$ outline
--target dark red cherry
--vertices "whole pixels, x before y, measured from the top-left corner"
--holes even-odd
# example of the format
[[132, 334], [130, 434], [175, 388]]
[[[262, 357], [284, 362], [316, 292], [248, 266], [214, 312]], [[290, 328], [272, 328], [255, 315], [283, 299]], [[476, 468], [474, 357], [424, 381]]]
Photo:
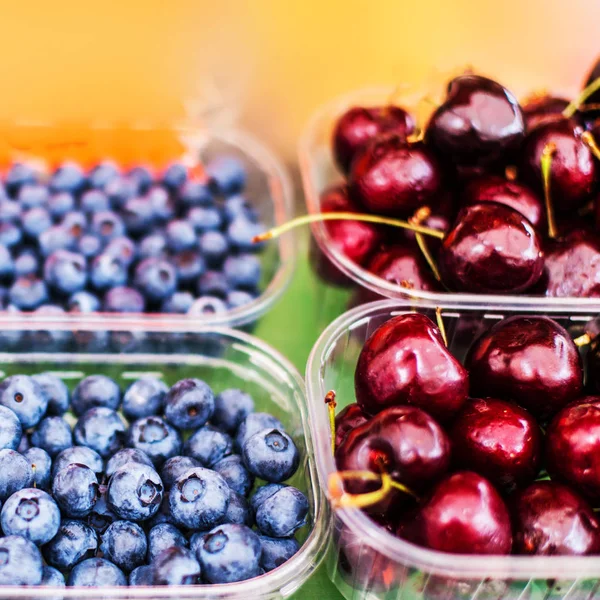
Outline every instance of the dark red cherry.
[[436, 205], [442, 185], [442, 174], [440, 165], [433, 152], [421, 142], [407, 143], [403, 137], [396, 135], [387, 135], [376, 139], [358, 153], [352, 165], [349, 177], [350, 195], [366, 210], [375, 214], [408, 217], [423, 205], [432, 208]]
[[384, 133], [393, 133], [404, 139], [414, 132], [415, 124], [413, 117], [406, 111], [398, 106], [391, 106], [364, 108], [366, 107], [352, 107], [342, 115], [337, 122], [333, 134], [333, 147], [335, 160], [339, 167], [346, 175], [349, 171], [352, 162], [358, 151], [365, 147], [370, 141]]
[[365, 414], [374, 415], [388, 407], [406, 404], [419, 407], [441, 420], [446, 420], [454, 415], [466, 401], [468, 390], [468, 372], [447, 349], [439, 330], [431, 320], [422, 314], [410, 313], [394, 317], [379, 327], [366, 341], [359, 357], [355, 373], [355, 389], [357, 402]]
[[546, 443], [546, 459], [548, 471], [553, 479], [557, 479], [571, 485], [588, 499], [595, 503], [600, 500], [600, 462], [597, 458], [600, 454], [600, 396], [584, 396], [567, 406], [556, 415], [547, 430]]
[[497, 82], [477, 75], [463, 75], [452, 80], [448, 87], [446, 99], [433, 114], [426, 129], [426, 142], [444, 157], [452, 164], [485, 167], [508, 162], [512, 153], [517, 149], [525, 134], [525, 124], [522, 111], [514, 95]]
[[444, 552], [464, 554], [472, 554], [501, 555], [510, 553], [512, 545], [512, 537], [511, 524], [508, 510], [499, 494], [490, 482], [476, 473], [469, 471], [462, 471], [446, 477], [434, 488], [429, 498], [414, 514], [400, 524], [397, 531], [398, 536], [425, 547]]
[[507, 206], [490, 202], [484, 202], [467, 206], [460, 211], [455, 224], [443, 241], [439, 254], [438, 265], [442, 281], [451, 291], [491, 294], [516, 294], [529, 290], [541, 276], [544, 264], [540, 238], [534, 227], [522, 214]]
[[496, 399], [469, 399], [456, 418], [450, 431], [452, 443], [453, 461], [459, 468], [472, 470], [489, 479], [498, 489], [510, 493], [516, 488], [529, 484], [537, 475], [539, 468], [542, 436], [537, 422], [526, 410], [512, 403]]
[[524, 184], [509, 180], [500, 176], [485, 176], [473, 180], [468, 183], [460, 196], [462, 206], [488, 202], [494, 202], [508, 206], [520, 213], [535, 227], [537, 231], [545, 235], [546, 231], [546, 217], [543, 199]]
[[548, 115], [561, 115], [570, 102], [566, 99], [548, 94], [537, 94], [525, 100], [522, 104], [522, 108], [525, 118], [527, 130], [531, 130], [540, 123], [547, 119]]
[[544, 149], [551, 144], [555, 146], [550, 169], [550, 189], [554, 211], [566, 213], [575, 211], [589, 200], [596, 188], [598, 176], [598, 168], [590, 150], [580, 137], [585, 130], [574, 120], [557, 115], [546, 119], [528, 133], [522, 145], [518, 164], [520, 177], [542, 196], [543, 192], [543, 182], [541, 168], [541, 160]]
[[488, 396], [518, 403], [540, 419], [548, 418], [580, 395], [583, 387], [583, 375], [582, 362], [577, 348], [564, 328], [550, 318], [541, 316], [513, 316], [500, 321], [479, 338], [469, 350], [465, 363], [470, 375], [471, 394], [480, 397]]
[[538, 555], [585, 555], [600, 553], [600, 524], [591, 506], [571, 488], [553, 481], [539, 481], [532, 484], [513, 498], [511, 509], [514, 527], [514, 551], [519, 554]]
[[367, 419], [360, 408], [357, 403], [352, 403], [338, 413], [335, 418], [335, 443], [336, 449], [343, 441], [349, 432], [366, 423]]

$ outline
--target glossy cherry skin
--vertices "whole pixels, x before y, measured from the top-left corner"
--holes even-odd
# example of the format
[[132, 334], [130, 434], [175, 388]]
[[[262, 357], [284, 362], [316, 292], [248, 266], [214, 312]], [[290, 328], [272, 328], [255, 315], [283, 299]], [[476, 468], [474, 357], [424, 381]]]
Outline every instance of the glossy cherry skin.
[[528, 290], [538, 281], [542, 273], [544, 264], [540, 237], [533, 226], [522, 214], [507, 206], [491, 202], [485, 202], [464, 207], [459, 213], [455, 225], [446, 236], [440, 249], [438, 265], [442, 281], [450, 291], [491, 294], [517, 294]]
[[390, 105], [381, 107], [353, 107], [346, 111], [337, 121], [333, 134], [333, 148], [335, 161], [343, 173], [348, 174], [351, 164], [358, 151], [362, 149], [373, 139], [384, 133], [394, 133], [404, 139], [414, 132], [415, 124], [413, 117], [406, 111], [399, 107]]
[[421, 314], [409, 313], [394, 317], [383, 324], [367, 339], [359, 356], [355, 374], [355, 390], [357, 402], [365, 414], [372, 415], [392, 406], [411, 405], [419, 407], [443, 421], [455, 415], [467, 399], [468, 387], [468, 372], [447, 349], [438, 328], [429, 318]]
[[522, 108], [525, 118], [527, 130], [531, 130], [540, 123], [547, 119], [548, 115], [561, 115], [564, 110], [569, 104], [569, 100], [547, 94], [533, 96], [522, 104]]
[[359, 152], [353, 162], [349, 177], [350, 194], [366, 211], [377, 214], [401, 217], [409, 217], [421, 206], [435, 207], [439, 198], [439, 193], [442, 188], [442, 169], [433, 152], [420, 142], [408, 144], [401, 136], [387, 135], [376, 139]]
[[465, 363], [470, 375], [471, 394], [480, 397], [489, 396], [515, 402], [522, 406], [539, 419], [545, 420], [581, 394], [583, 386], [583, 373], [581, 356], [566, 330], [550, 318], [542, 316], [513, 316], [500, 321], [478, 339], [469, 350]]
[[518, 102], [511, 92], [495, 81], [476, 75], [463, 75], [452, 80], [449, 84], [445, 101], [434, 112], [426, 129], [426, 143], [454, 164], [470, 166], [482, 166], [487, 167], [500, 163], [505, 163], [520, 144], [525, 134], [525, 123], [523, 114]]
[[530, 483], [538, 473], [541, 453], [542, 435], [537, 423], [531, 414], [513, 403], [488, 397], [487, 399], [469, 399], [455, 420], [450, 431], [454, 464], [460, 469], [470, 469], [485, 477], [500, 490], [509, 493], [518, 487], [522, 487]]
[[518, 493], [512, 500], [511, 510], [514, 527], [514, 551], [519, 554], [538, 555], [585, 555], [600, 553], [600, 524], [593, 510], [586, 500], [565, 485], [552, 481], [533, 482], [528, 488]]
[[583, 128], [574, 120], [557, 115], [544, 120], [528, 133], [521, 148], [518, 166], [520, 177], [542, 196], [543, 192], [543, 182], [541, 168], [541, 160], [544, 149], [548, 144], [554, 144], [556, 148], [552, 159], [550, 173], [550, 188], [553, 207], [555, 212], [562, 213], [574, 212], [591, 198], [597, 184], [598, 174], [598, 167], [590, 150], [581, 139]]
[[546, 457], [547, 469], [553, 479], [560, 480], [572, 486], [594, 504], [600, 500], [600, 463], [598, 456], [600, 445], [600, 396], [584, 396], [567, 406], [556, 415], [547, 430], [546, 441]]
[[398, 526], [397, 535], [412, 542], [431, 549], [450, 553], [471, 554], [501, 555], [510, 553], [512, 545], [512, 534], [509, 512], [498, 492], [488, 480], [471, 471], [461, 471], [449, 476], [440, 482], [432, 491], [431, 495], [413, 515]]
[[494, 202], [508, 206], [521, 214], [542, 234], [546, 235], [546, 219], [543, 199], [524, 184], [508, 180], [504, 177], [487, 175], [473, 180], [466, 185], [460, 197], [463, 206], [487, 202]]
[[358, 404], [352, 403], [338, 413], [335, 418], [335, 444], [336, 448], [339, 447], [349, 432], [366, 423], [368, 419], [363, 413]]

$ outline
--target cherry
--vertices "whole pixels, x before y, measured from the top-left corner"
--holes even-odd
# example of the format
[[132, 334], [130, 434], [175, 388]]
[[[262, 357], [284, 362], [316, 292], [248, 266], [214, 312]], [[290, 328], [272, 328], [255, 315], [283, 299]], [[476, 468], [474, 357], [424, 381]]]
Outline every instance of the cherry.
[[376, 214], [396, 216], [409, 216], [421, 206], [434, 207], [442, 186], [442, 170], [440, 164], [432, 151], [421, 142], [409, 143], [401, 136], [391, 134], [376, 139], [359, 152], [353, 162], [349, 177], [350, 195], [368, 211]]
[[547, 430], [546, 445], [546, 458], [548, 471], [552, 477], [574, 486], [580, 493], [593, 502], [600, 500], [600, 463], [598, 459], [598, 453], [600, 449], [600, 396], [584, 396], [567, 406], [556, 415]]
[[548, 117], [529, 132], [523, 143], [519, 159], [519, 174], [535, 190], [543, 194], [543, 181], [541, 163], [544, 150], [549, 147], [554, 148], [550, 172], [550, 183], [554, 208], [556, 212], [573, 212], [589, 200], [596, 187], [598, 176], [598, 169], [591, 151], [582, 138], [584, 130], [575, 120], [556, 115]]
[[507, 206], [490, 202], [465, 206], [459, 213], [455, 225], [445, 237], [439, 255], [439, 268], [442, 281], [449, 289], [455, 291], [492, 294], [499, 293], [518, 293], [529, 290], [540, 278], [543, 268], [543, 258], [540, 239], [533, 225], [522, 214]]
[[366, 423], [367, 419], [360, 408], [355, 402], [346, 407], [335, 416], [335, 444], [336, 448], [339, 447], [349, 432]]
[[511, 525], [508, 510], [499, 494], [488, 480], [471, 471], [461, 471], [447, 477], [435, 487], [427, 501], [421, 505], [414, 515], [400, 523], [397, 532], [398, 536], [425, 547], [444, 552], [464, 554], [507, 554], [511, 551], [512, 543]]
[[373, 139], [384, 133], [394, 133], [404, 139], [415, 131], [415, 121], [410, 114], [402, 108], [390, 105], [382, 107], [353, 107], [346, 111], [337, 121], [333, 134], [333, 147], [335, 160], [343, 173], [347, 174], [350, 170], [351, 164], [356, 154]]
[[526, 185], [498, 176], [487, 175], [473, 180], [466, 185], [461, 195], [461, 205], [466, 206], [486, 202], [494, 202], [509, 206], [524, 216], [535, 228], [539, 232], [545, 234], [546, 226], [546, 218], [543, 200]]
[[531, 130], [540, 123], [547, 119], [548, 115], [561, 115], [565, 109], [569, 106], [569, 100], [544, 93], [531, 96], [522, 103], [522, 108], [525, 118], [527, 130]]
[[520, 144], [525, 134], [525, 125], [523, 113], [515, 97], [504, 87], [495, 81], [476, 75], [463, 75], [452, 80], [449, 84], [445, 101], [433, 114], [426, 129], [426, 143], [448, 159], [453, 164], [481, 167], [487, 167], [500, 163], [505, 163]]
[[513, 501], [512, 511], [514, 528], [514, 551], [519, 554], [540, 555], [588, 555], [600, 552], [600, 524], [590, 505], [570, 488], [554, 481], [539, 481], [517, 494]]
[[450, 432], [452, 442], [453, 460], [459, 468], [469, 468], [490, 480], [499, 489], [508, 493], [533, 481], [538, 472], [541, 452], [541, 432], [535, 420], [527, 411], [516, 405], [506, 401], [489, 398], [487, 399], [469, 399], [455, 420]]
[[446, 420], [454, 415], [466, 400], [468, 389], [468, 372], [447, 349], [440, 331], [431, 320], [422, 314], [409, 313], [394, 317], [383, 324], [367, 339], [359, 356], [355, 374], [355, 390], [357, 402], [365, 414], [373, 415], [391, 406], [406, 404], [419, 407], [441, 420]]
[[469, 350], [465, 363], [470, 374], [471, 394], [482, 397], [489, 396], [515, 402], [540, 419], [548, 418], [581, 394], [583, 383], [582, 362], [577, 348], [565, 329], [548, 317], [538, 316], [513, 316], [498, 322], [477, 340]]

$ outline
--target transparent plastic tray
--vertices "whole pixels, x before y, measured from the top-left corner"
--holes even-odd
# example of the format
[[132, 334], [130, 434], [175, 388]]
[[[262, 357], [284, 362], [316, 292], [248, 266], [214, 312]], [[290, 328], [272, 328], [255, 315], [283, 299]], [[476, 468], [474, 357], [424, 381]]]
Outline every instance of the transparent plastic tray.
[[[141, 123], [121, 126], [116, 124], [72, 125], [0, 122], [0, 168], [4, 168], [15, 160], [30, 161], [42, 169], [50, 169], [65, 160], [74, 160], [89, 168], [101, 160], [112, 160], [126, 168], [141, 163], [160, 170], [173, 160], [183, 160], [189, 168], [224, 153], [235, 156], [245, 164], [248, 174], [248, 182], [244, 193], [255, 208], [267, 228], [283, 223], [292, 218], [294, 207], [293, 189], [286, 170], [272, 152], [250, 134], [233, 128], [195, 128]], [[287, 287], [293, 273], [296, 259], [294, 236], [284, 236], [279, 240], [266, 244], [259, 256], [263, 270], [260, 286], [261, 294], [247, 305], [228, 311], [222, 315], [206, 317], [215, 326], [239, 327], [253, 322], [266, 313]], [[176, 321], [189, 319], [184, 315], [161, 314], [160, 318]], [[105, 318], [101, 313], [94, 318]]]
[[[561, 556], [484, 556], [447, 554], [423, 548], [397, 538], [376, 525], [360, 510], [344, 509], [335, 511], [333, 542], [327, 558], [329, 576], [346, 599], [361, 598], [407, 600], [588, 600], [600, 598], [600, 556], [579, 557]], [[337, 469], [331, 452], [329, 423], [324, 397], [328, 389], [337, 391], [338, 411], [354, 400], [354, 371], [359, 354], [366, 339], [383, 323], [395, 315], [410, 312], [424, 313], [435, 321], [435, 308], [441, 306], [450, 350], [462, 361], [475, 337], [503, 317], [518, 314], [545, 314], [557, 320], [575, 337], [583, 332], [585, 324], [600, 312], [600, 304], [595, 309], [567, 304], [539, 308], [510, 305], [494, 307], [484, 303], [463, 303], [449, 299], [445, 302], [417, 301], [404, 303], [392, 300], [377, 301], [354, 309], [340, 316], [323, 332], [312, 351], [307, 365], [306, 378], [311, 427], [315, 443], [317, 468], [321, 485], [326, 490], [328, 476]]]
[[300, 374], [283, 356], [256, 338], [240, 331], [180, 323], [170, 327], [152, 321], [130, 325], [117, 318], [107, 319], [102, 323], [80, 319], [76, 326], [33, 319], [25, 327], [0, 315], [0, 377], [17, 373], [31, 374], [50, 370], [62, 377], [70, 388], [88, 374], [102, 373], [112, 377], [123, 387], [145, 372], [160, 376], [169, 386], [184, 377], [197, 377], [204, 380], [216, 391], [238, 386], [252, 395], [258, 411], [269, 411], [281, 420], [302, 453], [300, 467], [290, 482], [307, 494], [310, 506], [310, 525], [300, 530], [298, 537], [301, 547], [297, 554], [281, 566], [266, 574], [245, 582], [213, 585], [142, 588], [67, 588], [63, 590], [38, 587], [0, 587], [0, 598], [133, 598], [156, 599], [168, 598], [245, 599], [269, 600], [288, 597], [298, 589], [317, 568], [323, 558], [328, 538], [330, 522], [328, 508], [317, 480], [312, 436], [308, 426], [308, 412], [304, 385]]
[[[423, 93], [399, 93], [391, 87], [378, 87], [353, 92], [338, 98], [322, 106], [313, 116], [307, 125], [299, 142], [298, 153], [307, 210], [309, 214], [319, 214], [321, 204], [321, 194], [330, 187], [343, 182], [343, 177], [335, 165], [331, 149], [331, 136], [336, 121], [343, 112], [353, 106], [383, 105], [393, 97], [393, 103], [423, 114]], [[314, 238], [322, 255], [313, 254], [313, 263], [321, 260], [325, 262], [325, 266], [331, 263], [350, 281], [362, 289], [366, 288], [380, 297], [400, 299], [415, 298], [431, 299], [442, 298], [460, 302], [477, 302], [504, 305], [542, 306], [547, 307], [564, 305], [565, 298], [547, 298], [542, 296], [480, 295], [463, 293], [431, 292], [403, 288], [380, 278], [350, 260], [331, 244], [327, 229], [323, 223], [313, 223], [311, 227]], [[593, 306], [598, 301], [590, 298], [572, 298], [572, 302], [584, 306]]]

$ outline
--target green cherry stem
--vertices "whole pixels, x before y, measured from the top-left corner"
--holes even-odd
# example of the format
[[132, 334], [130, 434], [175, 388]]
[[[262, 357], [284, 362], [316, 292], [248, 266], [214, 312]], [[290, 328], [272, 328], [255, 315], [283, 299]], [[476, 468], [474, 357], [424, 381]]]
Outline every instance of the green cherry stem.
[[597, 78], [584, 88], [577, 98], [568, 105], [563, 111], [562, 115], [568, 118], [573, 116], [579, 109], [582, 104], [593, 94], [600, 89], [600, 78]]
[[[423, 234], [415, 232], [415, 239], [420, 250], [437, 281], [441, 280], [438, 268], [434, 259], [429, 249]], [[420, 225], [424, 220], [428, 218], [431, 213], [429, 207], [422, 207], [416, 211], [414, 215], [409, 219], [409, 223], [416, 225]]]
[[437, 306], [436, 311], [436, 321], [441, 334], [443, 340], [446, 347], [448, 346], [447, 336], [443, 319], [442, 314], [442, 308]]
[[336, 400], [336, 395], [334, 391], [330, 390], [326, 395], [324, 400], [328, 407], [329, 421], [331, 441], [331, 447], [332, 455], [335, 455], [336, 446], [335, 443], [336, 442], [335, 435], [336, 426], [335, 421], [335, 410], [337, 405]]
[[551, 167], [554, 153], [556, 152], [556, 145], [553, 143], [549, 143], [543, 148], [541, 159], [541, 168], [543, 184], [545, 206], [548, 225], [548, 234], [551, 239], [555, 238], [557, 233], [551, 197], [551, 192], [550, 188], [551, 182]]

